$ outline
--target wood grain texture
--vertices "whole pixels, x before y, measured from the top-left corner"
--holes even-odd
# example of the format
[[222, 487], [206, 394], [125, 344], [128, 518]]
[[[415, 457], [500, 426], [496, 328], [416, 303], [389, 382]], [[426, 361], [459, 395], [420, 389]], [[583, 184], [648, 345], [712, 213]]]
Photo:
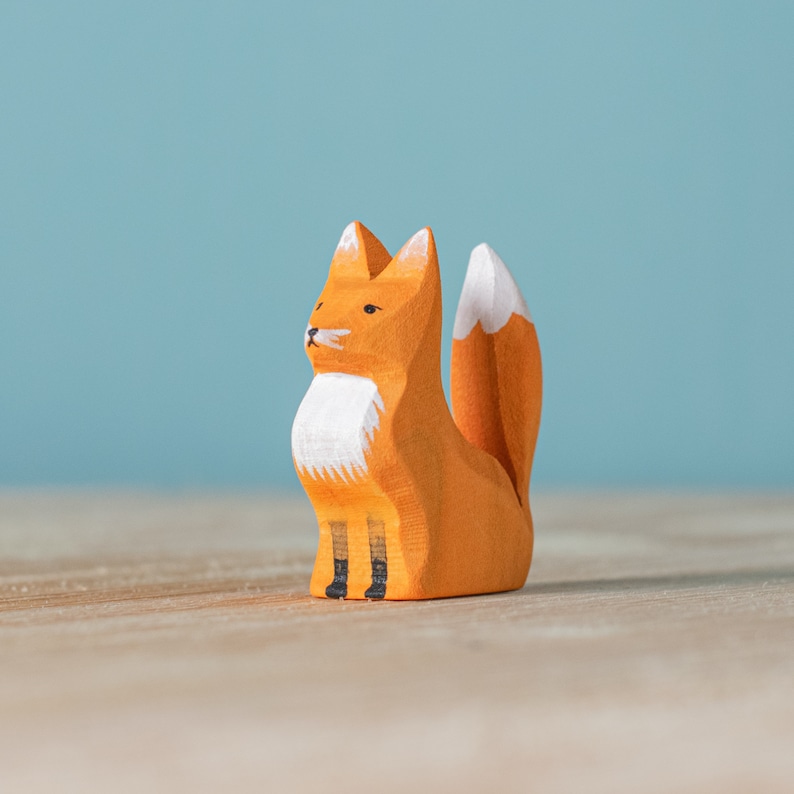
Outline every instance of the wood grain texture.
[[292, 451], [298, 477], [315, 509], [320, 535], [309, 592], [323, 598], [411, 600], [511, 591], [525, 584], [532, 557], [533, 528], [528, 496], [531, 466], [540, 421], [542, 382], [539, 342], [525, 300], [502, 260], [485, 244], [472, 251], [456, 320], [451, 377], [456, 418], [450, 412], [441, 379], [442, 293], [438, 257], [432, 232], [428, 226], [414, 234], [393, 258], [369, 230], [356, 220], [347, 226], [334, 253], [327, 279], [304, 332], [304, 347], [315, 374], [292, 425]]
[[314, 516], [307, 502], [261, 496], [169, 496], [145, 494], [61, 494], [28, 492], [0, 494], [0, 791], [202, 791], [667, 792], [791, 792], [794, 779], [794, 496], [541, 495], [536, 498], [537, 555], [526, 587], [515, 593], [421, 602], [338, 602], [311, 598], [306, 590], [316, 544]]

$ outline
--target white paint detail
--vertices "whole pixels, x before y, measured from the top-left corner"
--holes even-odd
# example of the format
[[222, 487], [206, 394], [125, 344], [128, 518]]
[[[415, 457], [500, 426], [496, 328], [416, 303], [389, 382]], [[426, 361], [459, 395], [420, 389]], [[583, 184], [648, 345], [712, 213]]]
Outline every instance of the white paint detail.
[[423, 228], [411, 237], [400, 250], [395, 258], [396, 263], [404, 268], [414, 268], [419, 270], [423, 269], [426, 265], [429, 242], [428, 230]]
[[[336, 349], [342, 349], [342, 345], [338, 343], [340, 337], [350, 333], [350, 329], [319, 329], [313, 338], [316, 344], [329, 347]], [[308, 345], [310, 339], [309, 332], [312, 323], [308, 323], [305, 331], [304, 338], [305, 345]]]
[[351, 250], [357, 250], [358, 246], [358, 238], [356, 232], [356, 222], [352, 222], [344, 229], [336, 250], [343, 250], [347, 251]]
[[460, 340], [466, 338], [478, 322], [482, 323], [483, 330], [490, 334], [495, 333], [507, 324], [513, 314], [518, 314], [532, 322], [531, 314], [519, 289], [507, 267], [493, 249], [483, 242], [472, 250], [454, 325], [453, 337]]
[[351, 484], [368, 471], [367, 458], [374, 436], [380, 425], [380, 415], [385, 409], [376, 384], [369, 378], [335, 372], [316, 375], [299, 408], [292, 427], [292, 450], [294, 459], [300, 473], [316, 479], [340, 479]]

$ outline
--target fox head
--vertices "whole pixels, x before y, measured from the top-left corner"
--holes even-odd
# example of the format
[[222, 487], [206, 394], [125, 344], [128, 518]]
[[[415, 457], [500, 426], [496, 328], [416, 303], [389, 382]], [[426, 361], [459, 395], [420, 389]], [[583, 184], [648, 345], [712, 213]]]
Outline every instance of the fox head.
[[371, 231], [356, 221], [346, 226], [333, 257], [327, 282], [315, 305], [304, 334], [304, 345], [315, 373], [340, 372], [374, 378], [380, 373], [406, 370], [418, 355], [439, 357], [441, 326], [441, 295], [436, 248], [431, 230], [426, 228], [416, 232], [393, 259]]

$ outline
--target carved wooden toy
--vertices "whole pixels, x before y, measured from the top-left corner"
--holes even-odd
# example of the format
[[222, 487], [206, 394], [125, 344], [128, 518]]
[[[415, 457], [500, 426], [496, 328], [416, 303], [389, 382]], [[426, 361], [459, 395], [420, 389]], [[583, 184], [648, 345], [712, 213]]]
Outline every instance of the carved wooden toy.
[[319, 546], [310, 586], [312, 595], [331, 598], [421, 599], [513, 590], [524, 585], [532, 558], [533, 528], [529, 502], [529, 479], [541, 413], [541, 359], [535, 328], [525, 302], [508, 269], [485, 243], [473, 250], [454, 325], [451, 384], [454, 421], [443, 393], [440, 369], [442, 315], [440, 277], [433, 235], [428, 227], [415, 234], [394, 258], [364, 225], [354, 222], [345, 229], [334, 255], [328, 279], [309, 320], [303, 341], [316, 375], [297, 412], [292, 431], [292, 449], [297, 472], [315, 510], [319, 525]]

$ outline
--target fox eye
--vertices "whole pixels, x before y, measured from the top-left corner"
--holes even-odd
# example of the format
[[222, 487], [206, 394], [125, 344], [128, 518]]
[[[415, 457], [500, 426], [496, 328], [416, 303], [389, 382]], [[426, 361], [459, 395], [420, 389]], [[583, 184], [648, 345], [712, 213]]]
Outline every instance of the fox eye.
[[376, 306], [372, 304], [368, 304], [363, 307], [365, 312], [369, 314], [374, 314], [378, 309], [379, 311], [381, 307]]
[[315, 310], [315, 311], [320, 309], [322, 307], [323, 303], [324, 302], [319, 302], [316, 307]]

